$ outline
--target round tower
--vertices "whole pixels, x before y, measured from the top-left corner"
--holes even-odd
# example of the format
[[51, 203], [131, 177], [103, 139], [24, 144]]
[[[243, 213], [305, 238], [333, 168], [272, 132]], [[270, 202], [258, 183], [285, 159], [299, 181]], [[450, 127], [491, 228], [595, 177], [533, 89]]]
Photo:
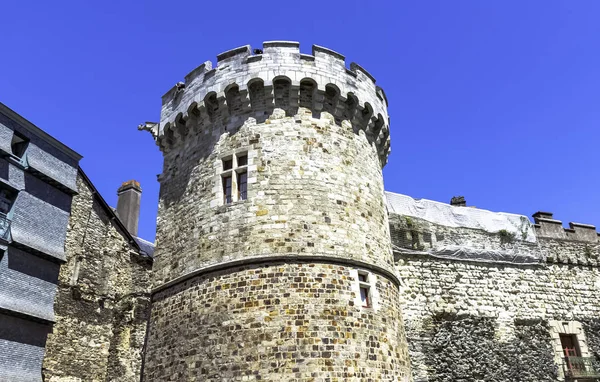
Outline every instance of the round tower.
[[398, 381], [410, 379], [408, 353], [399, 304], [399, 282], [394, 269], [382, 177], [390, 146], [386, 96], [369, 73], [353, 62], [347, 70], [343, 55], [315, 45], [311, 55], [300, 53], [298, 42], [264, 42], [262, 50], [252, 51], [248, 45], [218, 55], [216, 69], [207, 61], [164, 95], [160, 123], [147, 123], [139, 128], [151, 131], [164, 156], [159, 205], [152, 308], [145, 360], [144, 381]]

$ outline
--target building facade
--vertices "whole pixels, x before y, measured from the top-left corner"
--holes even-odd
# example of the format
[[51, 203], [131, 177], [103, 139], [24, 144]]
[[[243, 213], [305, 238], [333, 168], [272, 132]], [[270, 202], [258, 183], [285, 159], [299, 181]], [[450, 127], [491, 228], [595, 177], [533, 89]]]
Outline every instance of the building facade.
[[153, 244], [136, 237], [141, 189], [137, 183], [128, 182], [119, 189], [119, 205], [116, 212], [110, 208], [79, 166], [79, 155], [4, 105], [0, 106], [0, 381], [29, 382], [138, 381], [149, 309], [149, 277], [152, 260]]
[[68, 227], [72, 196], [77, 192], [77, 167], [82, 157], [0, 103], [0, 228], [1, 232], [0, 277], [0, 380], [11, 381], [41, 381], [41, 367], [47, 335], [55, 321], [54, 304], [60, 267], [66, 260], [65, 241]]
[[150, 303], [150, 274], [152, 263], [152, 244], [147, 244], [131, 233], [136, 232], [141, 189], [136, 182], [127, 182], [119, 188], [119, 203], [116, 211], [109, 207], [83, 171], [79, 170], [77, 178], [78, 194], [73, 197], [65, 247], [66, 261], [60, 268], [55, 306], [55, 323], [47, 341], [43, 367], [45, 382], [101, 382], [105, 381], [136, 382], [140, 380], [141, 363]]
[[402, 281], [401, 292], [414, 381], [600, 381], [600, 270], [598, 233], [593, 225], [570, 223], [567, 229], [548, 212], [534, 213], [534, 224], [525, 216], [492, 212], [464, 206], [456, 206], [423, 200], [416, 201], [407, 196], [387, 193], [388, 206], [396, 266]]
[[122, 184], [116, 209], [111, 209], [79, 166], [80, 156], [0, 103], [0, 381], [94, 382], [171, 381], [492, 381], [600, 381], [600, 241], [594, 225], [570, 222], [567, 228], [549, 212], [536, 212], [532, 218], [469, 207], [463, 197], [453, 197], [449, 205], [384, 191], [382, 173], [390, 148], [386, 95], [370, 74], [354, 62], [347, 70], [343, 55], [315, 45], [311, 55], [299, 53], [299, 43], [275, 41], [253, 51], [247, 45], [218, 55], [216, 68], [206, 61], [164, 95], [160, 121], [139, 126], [151, 132], [164, 156], [159, 203], [156, 256], [153, 244], [136, 237], [142, 188], [133, 180]]
[[371, 75], [355, 63], [347, 71], [343, 55], [314, 45], [312, 55], [300, 54], [298, 42], [268, 42], [253, 55], [248, 45], [219, 55], [216, 69], [208, 62], [198, 67], [164, 96], [160, 123], [141, 126], [152, 131], [164, 155], [157, 229], [157, 247], [153, 272], [153, 299], [143, 381], [295, 380], [299, 381], [352, 380], [403, 381], [410, 377], [407, 349], [399, 299], [399, 281], [394, 268], [383, 189], [382, 169], [390, 147], [386, 97]]
[[347, 69], [342, 55], [315, 45], [312, 55], [300, 54], [297, 42], [268, 42], [252, 54], [247, 46], [218, 55], [216, 68], [206, 61], [164, 96], [160, 122], [139, 126], [152, 133], [164, 155], [157, 234], [159, 244], [153, 276], [153, 300], [143, 381], [184, 380], [403, 381], [600, 381], [599, 299], [600, 295], [599, 244], [595, 226], [573, 223], [566, 229], [548, 213], [535, 213], [533, 225], [528, 217], [467, 207], [463, 197], [454, 198], [450, 204], [413, 199], [407, 196], [382, 192], [381, 172], [390, 146], [386, 96], [369, 73], [354, 63]]

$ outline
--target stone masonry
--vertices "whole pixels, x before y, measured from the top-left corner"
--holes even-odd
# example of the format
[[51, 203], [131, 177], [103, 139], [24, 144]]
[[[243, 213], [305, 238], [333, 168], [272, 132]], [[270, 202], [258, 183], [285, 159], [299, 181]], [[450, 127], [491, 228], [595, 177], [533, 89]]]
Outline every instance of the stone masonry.
[[[62, 382], [139, 381], [143, 348], [149, 311], [152, 244], [135, 237], [127, 230], [122, 221], [107, 204], [78, 165], [82, 157], [4, 105], [0, 103], [0, 382]], [[137, 230], [136, 206], [139, 213], [139, 194], [135, 202], [127, 209]]]
[[[411, 379], [398, 294], [399, 281], [394, 268], [383, 192], [382, 171], [390, 147], [386, 97], [371, 75], [354, 63], [348, 71], [342, 55], [315, 45], [312, 55], [300, 54], [297, 42], [267, 42], [260, 54], [250, 55], [250, 47], [243, 47], [218, 55], [218, 66], [212, 70], [209, 61], [195, 70], [164, 96], [160, 124], [147, 123], [140, 128], [151, 130], [164, 155], [160, 195], [153, 297], [143, 381], [237, 381], [256, 380], [315, 381], [402, 381]], [[360, 280], [370, 283], [368, 302], [361, 300]]]
[[66, 241], [66, 262], [60, 270], [55, 308], [56, 322], [48, 339], [44, 361], [44, 374], [46, 382], [130, 382], [139, 381], [143, 348], [149, 311], [149, 301], [151, 258], [142, 252], [135, 241], [97, 192], [83, 171], [79, 170], [77, 180], [78, 194], [73, 199]]
[[[409, 345], [414, 381], [565, 381], [564, 356], [558, 332], [577, 335], [581, 355], [593, 359], [588, 370], [596, 370], [596, 377], [587, 380], [599, 379], [600, 343], [600, 270], [598, 234], [593, 226], [573, 223], [566, 229], [548, 213], [537, 213], [534, 217], [537, 243], [526, 243], [517, 232], [487, 232], [464, 228], [450, 228], [412, 217], [392, 214], [390, 220], [397, 269], [400, 273], [403, 312]], [[450, 255], [443, 257], [432, 251], [432, 242], [443, 245], [452, 244], [479, 248], [469, 258]], [[492, 260], [486, 253], [508, 251], [514, 255], [512, 260], [497, 257]]]
[[600, 382], [600, 241], [594, 225], [570, 222], [567, 228], [549, 212], [536, 212], [532, 218], [468, 207], [464, 196], [452, 197], [450, 205], [383, 191], [382, 173], [390, 148], [386, 95], [369, 73], [353, 62], [347, 70], [343, 55], [315, 45], [311, 55], [300, 53], [298, 42], [272, 41], [253, 51], [247, 45], [218, 55], [216, 68], [206, 61], [164, 95], [160, 121], [139, 126], [152, 134], [163, 154], [155, 262], [152, 266], [154, 245], [136, 236], [142, 187], [134, 180], [119, 187], [117, 210], [110, 208], [78, 165], [79, 155], [0, 103], [0, 381], [21, 382], [307, 381], [524, 382]]

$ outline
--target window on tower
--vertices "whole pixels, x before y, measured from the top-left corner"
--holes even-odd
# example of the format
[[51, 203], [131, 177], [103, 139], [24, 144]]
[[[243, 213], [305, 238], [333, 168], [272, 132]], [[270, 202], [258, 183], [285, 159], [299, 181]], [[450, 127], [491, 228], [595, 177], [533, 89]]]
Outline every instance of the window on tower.
[[358, 280], [360, 297], [361, 307], [372, 308], [372, 301], [371, 286], [368, 273], [363, 271], [358, 271]]
[[227, 157], [222, 158], [221, 183], [222, 183], [223, 203], [226, 204], [230, 204], [239, 201], [247, 200], [248, 192], [248, 156], [246, 152]]

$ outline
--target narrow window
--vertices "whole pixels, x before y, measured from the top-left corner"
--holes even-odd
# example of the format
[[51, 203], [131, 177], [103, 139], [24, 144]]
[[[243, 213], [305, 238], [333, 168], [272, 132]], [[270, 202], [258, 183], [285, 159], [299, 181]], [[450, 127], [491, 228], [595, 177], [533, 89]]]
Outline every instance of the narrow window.
[[247, 165], [247, 154], [243, 154], [245, 155], [238, 156], [237, 159], [237, 163], [238, 167], [245, 166]]
[[75, 259], [74, 264], [73, 271], [71, 279], [71, 286], [76, 286], [78, 283], [79, 276], [80, 270], [80, 266], [82, 258], [83, 257], [77, 256]]
[[580, 353], [577, 344], [576, 336], [572, 334], [560, 334], [561, 345], [563, 349], [565, 357], [576, 357], [580, 356]]
[[224, 204], [229, 204], [247, 199], [248, 176], [247, 176], [248, 154], [246, 152], [227, 157], [222, 159], [222, 171], [221, 176], [222, 182], [223, 200]]
[[26, 151], [27, 147], [29, 143], [29, 140], [20, 134], [16, 132], [13, 132], [13, 137], [11, 142], [11, 146], [12, 152], [16, 157], [22, 158]]
[[371, 294], [371, 287], [369, 283], [369, 276], [367, 272], [358, 271], [358, 278], [360, 294], [361, 303], [362, 307], [366, 307], [368, 308], [372, 307]]
[[245, 172], [238, 174], [238, 200], [246, 200], [247, 198], [247, 174], [248, 173]]
[[369, 287], [361, 286], [360, 289], [360, 293], [362, 305], [364, 307], [370, 307], [371, 305], [369, 297]]
[[584, 376], [587, 368], [585, 359], [581, 358], [581, 354], [576, 336], [572, 334], [560, 334], [561, 348], [562, 346], [564, 357], [565, 373], [570, 377]]
[[223, 176], [222, 181], [223, 181], [223, 185], [224, 203], [228, 204], [232, 203], [232, 179], [231, 175], [227, 175], [229, 176]]

